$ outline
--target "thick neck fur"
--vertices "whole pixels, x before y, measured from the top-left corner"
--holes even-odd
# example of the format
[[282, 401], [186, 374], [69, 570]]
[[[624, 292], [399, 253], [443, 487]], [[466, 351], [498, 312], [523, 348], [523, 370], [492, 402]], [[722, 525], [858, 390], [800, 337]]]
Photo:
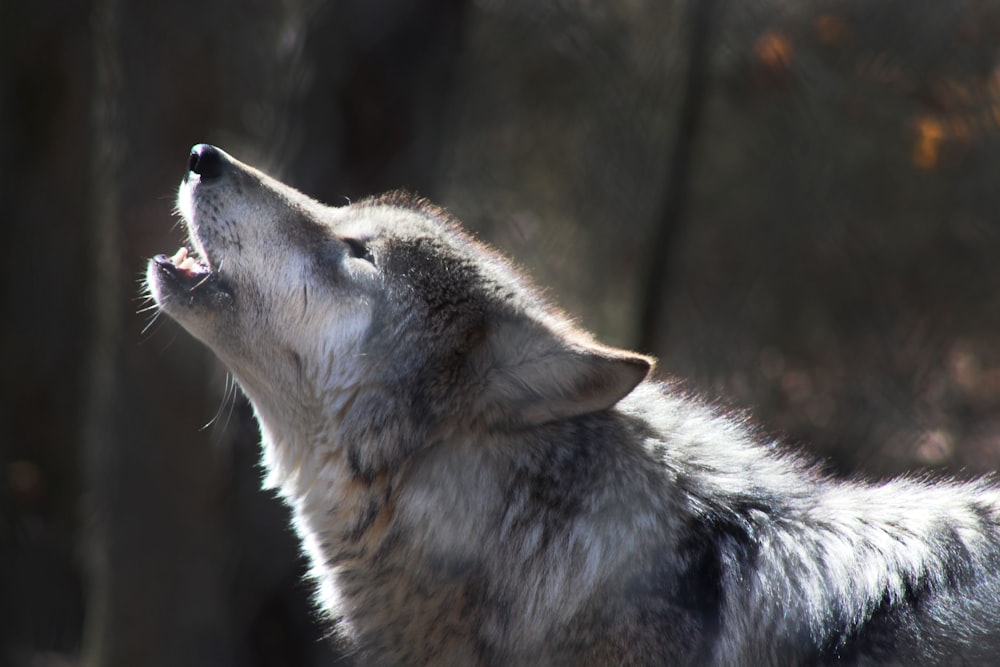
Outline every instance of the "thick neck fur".
[[385, 474], [363, 479], [350, 457], [350, 449], [367, 444], [349, 440], [344, 433], [345, 416], [356, 402], [364, 399], [364, 386], [343, 374], [337, 385], [304, 396], [267, 394], [258, 396], [251, 387], [247, 390], [261, 429], [262, 463], [266, 473], [264, 487], [275, 489], [292, 508], [295, 528], [311, 563], [311, 574], [317, 585], [317, 603], [336, 616], [344, 615], [350, 620], [336, 578], [336, 571], [346, 563], [355, 561], [377, 546], [378, 538], [373, 534], [364, 535], [377, 521], [385, 524], [388, 517], [383, 515], [388, 494], [389, 479]]
[[[822, 646], [833, 655], [849, 651], [860, 628], [892, 606], [948, 587], [964, 574], [985, 568], [971, 554], [1000, 561], [998, 491], [986, 485], [940, 486], [904, 481], [881, 486], [833, 484], [755, 442], [741, 425], [705, 410], [675, 409], [657, 384], [646, 383], [614, 410], [507, 434], [472, 436], [459, 430], [430, 436], [426, 446], [394, 462], [391, 472], [361, 473], [349, 454], [352, 447], [386, 447], [386, 442], [346, 440], [346, 416], [372, 399], [371, 388], [347, 381], [306, 408], [291, 409], [285, 403], [253, 400], [261, 426], [268, 480], [294, 508], [296, 528], [311, 559], [321, 605], [343, 618], [362, 644], [370, 630], [378, 634], [414, 615], [435, 614], [467, 632], [447, 631], [456, 665], [483, 640], [530, 660], [532, 647], [547, 645], [581, 618], [605, 615], [612, 625], [614, 610], [601, 607], [601, 590], [638, 585], [637, 594], [654, 596], [688, 585], [705, 621], [677, 656], [697, 654], [699, 645], [714, 647], [706, 660], [724, 663], [736, 656], [757, 656], [762, 664], [796, 651], [796, 641]], [[739, 625], [764, 606], [782, 608], [763, 615], [776, 625], [752, 633]], [[420, 656], [389, 655], [385, 662], [403, 664]], [[720, 588], [741, 593], [723, 600], [711, 597]], [[586, 531], [580, 533], [576, 519], [582, 512], [588, 516]], [[903, 626], [916, 642], [920, 629], [913, 623]], [[728, 628], [733, 636], [710, 636], [715, 627]], [[462, 611], [474, 599], [477, 617]], [[990, 610], [969, 608], [970, 617]], [[741, 583], [722, 588], [725, 578]]]

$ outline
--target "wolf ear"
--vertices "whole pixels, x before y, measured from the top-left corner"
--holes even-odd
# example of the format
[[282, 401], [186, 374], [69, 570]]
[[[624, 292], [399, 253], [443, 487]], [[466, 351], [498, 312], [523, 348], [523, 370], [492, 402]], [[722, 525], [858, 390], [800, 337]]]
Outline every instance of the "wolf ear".
[[648, 374], [652, 366], [652, 360], [641, 355], [601, 345], [580, 332], [557, 333], [538, 323], [510, 322], [500, 325], [487, 338], [489, 359], [485, 374], [484, 410], [489, 421], [511, 425], [535, 425], [610, 408], [632, 391]]

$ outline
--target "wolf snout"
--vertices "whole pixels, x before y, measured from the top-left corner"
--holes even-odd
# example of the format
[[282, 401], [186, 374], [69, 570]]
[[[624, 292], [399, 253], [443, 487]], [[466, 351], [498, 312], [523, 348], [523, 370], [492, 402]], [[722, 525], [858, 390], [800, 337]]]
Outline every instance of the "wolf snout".
[[209, 180], [215, 179], [222, 175], [223, 171], [229, 163], [224, 152], [211, 145], [202, 143], [192, 147], [188, 161], [189, 174], [197, 174], [203, 182]]

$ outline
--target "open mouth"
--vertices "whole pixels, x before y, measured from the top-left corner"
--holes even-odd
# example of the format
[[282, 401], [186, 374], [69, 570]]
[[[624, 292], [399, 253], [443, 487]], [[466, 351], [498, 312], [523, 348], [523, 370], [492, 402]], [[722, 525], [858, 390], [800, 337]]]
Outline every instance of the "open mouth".
[[195, 289], [204, 284], [215, 275], [208, 263], [193, 253], [186, 247], [181, 247], [172, 257], [164, 254], [158, 254], [153, 259], [160, 269], [190, 291]]

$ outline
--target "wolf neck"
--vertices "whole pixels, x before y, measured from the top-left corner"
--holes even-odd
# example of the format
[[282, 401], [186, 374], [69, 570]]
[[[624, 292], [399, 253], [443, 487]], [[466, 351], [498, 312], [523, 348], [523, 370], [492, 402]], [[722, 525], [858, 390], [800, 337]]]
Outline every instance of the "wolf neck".
[[266, 471], [264, 487], [276, 490], [292, 509], [294, 528], [310, 561], [310, 577], [315, 581], [317, 603], [335, 617], [344, 617], [342, 629], [347, 635], [353, 632], [337, 579], [339, 570], [372, 556], [385, 536], [392, 519], [391, 481], [386, 473], [360, 478], [350, 452], [369, 443], [361, 442], [347, 433], [346, 420], [358, 402], [372, 398], [364, 395], [367, 387], [359, 383], [345, 381], [336, 388], [306, 396], [267, 396], [260, 399], [248, 391], [261, 431], [262, 461]]
[[303, 496], [318, 483], [329, 485], [334, 479], [321, 480], [333, 474], [332, 463], [339, 469], [345, 445], [342, 426], [345, 412], [355, 400], [359, 392], [358, 383], [348, 382], [305, 393], [301, 391], [257, 390], [257, 383], [239, 380], [251, 402], [261, 431], [262, 460], [266, 473], [263, 487], [278, 490], [281, 495], [290, 500]]

